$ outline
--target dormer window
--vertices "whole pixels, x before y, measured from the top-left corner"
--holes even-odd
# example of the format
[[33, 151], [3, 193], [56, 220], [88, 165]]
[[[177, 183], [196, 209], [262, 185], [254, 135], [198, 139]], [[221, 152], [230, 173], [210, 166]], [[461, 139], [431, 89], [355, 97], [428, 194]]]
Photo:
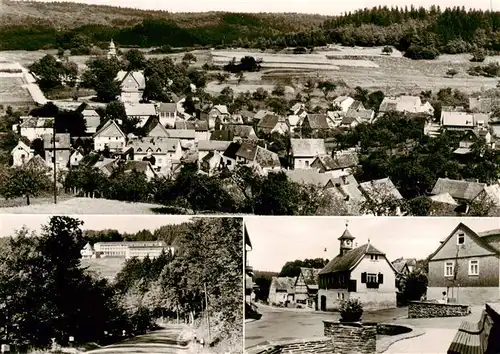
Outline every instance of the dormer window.
[[465, 234], [463, 233], [459, 233], [457, 236], [457, 244], [459, 245], [463, 245], [465, 242]]
[[370, 255], [370, 259], [373, 260], [378, 260], [378, 255]]

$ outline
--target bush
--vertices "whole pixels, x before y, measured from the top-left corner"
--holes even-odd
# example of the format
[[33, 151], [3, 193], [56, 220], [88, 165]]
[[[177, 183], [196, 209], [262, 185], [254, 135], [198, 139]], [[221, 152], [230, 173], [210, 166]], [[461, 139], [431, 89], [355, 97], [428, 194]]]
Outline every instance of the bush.
[[405, 57], [416, 60], [431, 60], [436, 58], [439, 56], [439, 52], [435, 47], [431, 46], [422, 46], [414, 44], [410, 45], [405, 54]]
[[355, 299], [349, 299], [342, 302], [340, 308], [340, 312], [343, 313], [356, 313], [363, 312], [363, 306], [359, 299], [357, 298], [353, 298]]

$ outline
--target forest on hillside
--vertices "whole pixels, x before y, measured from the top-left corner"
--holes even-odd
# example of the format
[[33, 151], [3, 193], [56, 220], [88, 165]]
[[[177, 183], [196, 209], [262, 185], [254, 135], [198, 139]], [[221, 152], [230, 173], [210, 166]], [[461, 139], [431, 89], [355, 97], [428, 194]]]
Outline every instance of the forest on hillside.
[[[235, 46], [277, 50], [297, 46], [307, 47], [322, 46], [328, 43], [338, 43], [350, 46], [394, 46], [412, 59], [433, 59], [441, 53], [471, 53], [479, 51], [500, 52], [500, 12], [473, 10], [458, 7], [442, 9], [436, 5], [429, 9], [412, 7], [396, 8], [380, 7], [360, 10], [335, 17], [298, 14], [252, 14], [216, 12], [192, 14], [169, 13], [164, 11], [143, 11], [128, 9], [78, 4], [70, 4], [71, 11], [67, 11], [75, 16], [61, 16], [60, 3], [7, 2], [6, 10], [0, 17], [0, 50], [35, 50], [45, 48], [60, 48], [69, 49], [95, 45], [103, 47], [112, 37], [120, 46], [153, 47], [222, 47]], [[87, 13], [83, 20], [81, 13]]]

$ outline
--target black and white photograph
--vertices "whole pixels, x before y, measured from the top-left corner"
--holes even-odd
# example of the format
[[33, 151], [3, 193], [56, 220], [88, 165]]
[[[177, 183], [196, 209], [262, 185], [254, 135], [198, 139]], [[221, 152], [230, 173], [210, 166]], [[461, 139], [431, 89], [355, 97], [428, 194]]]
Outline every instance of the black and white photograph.
[[500, 2], [496, 0], [455, 1], [449, 0], [286, 1], [212, 1], [186, 0], [181, 2], [144, 0], [0, 1], [0, 212], [8, 214], [214, 214], [374, 216], [500, 216], [500, 63]]
[[246, 239], [245, 352], [249, 354], [280, 353], [433, 353], [500, 353], [498, 330], [500, 323], [500, 221], [493, 218], [358, 218], [319, 217], [301, 218], [279, 217], [246, 217], [244, 221]]
[[243, 231], [241, 218], [211, 218], [176, 216], [40, 216], [18, 216], [0, 216], [0, 341], [2, 353], [85, 353], [94, 354], [117, 353], [208, 353], [243, 353]]

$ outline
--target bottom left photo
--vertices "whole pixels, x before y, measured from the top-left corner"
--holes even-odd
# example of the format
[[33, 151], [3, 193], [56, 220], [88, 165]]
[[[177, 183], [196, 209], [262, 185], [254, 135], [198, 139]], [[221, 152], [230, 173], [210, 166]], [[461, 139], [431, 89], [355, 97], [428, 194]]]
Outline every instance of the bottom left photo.
[[243, 218], [169, 216], [95, 215], [62, 216], [54, 215], [0, 215], [0, 341], [2, 353], [192, 353], [243, 353]]

